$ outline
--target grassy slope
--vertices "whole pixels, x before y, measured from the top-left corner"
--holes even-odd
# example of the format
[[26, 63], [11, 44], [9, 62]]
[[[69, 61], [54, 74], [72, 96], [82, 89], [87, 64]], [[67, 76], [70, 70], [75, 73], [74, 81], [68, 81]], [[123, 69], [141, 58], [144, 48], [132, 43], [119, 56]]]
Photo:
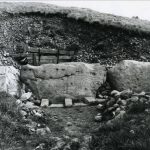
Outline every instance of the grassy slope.
[[[52, 140], [50, 136], [51, 135], [45, 136], [37, 136], [37, 134], [31, 134], [27, 126], [25, 125], [30, 124], [30, 120], [24, 120], [21, 115], [16, 105], [16, 99], [11, 96], [6, 94], [6, 93], [1, 92], [0, 95], [0, 149], [3, 150], [26, 150], [32, 150], [38, 145], [41, 143], [45, 143], [47, 149], [51, 147]], [[37, 123], [41, 120], [34, 118], [32, 118], [32, 120], [34, 119]]]
[[91, 150], [95, 150], [99, 149], [104, 150], [149, 150], [150, 144], [150, 116], [149, 118], [150, 112], [150, 108], [146, 109], [144, 105], [145, 104], [140, 103], [137, 105], [133, 105], [131, 108], [124, 117], [125, 118], [120, 119], [117, 121], [110, 123], [104, 123], [100, 125], [99, 130], [97, 130], [94, 134], [93, 132], [93, 137], [92, 141], [90, 145], [91, 146]]
[[38, 12], [48, 14], [55, 14], [60, 13], [58, 14], [63, 14], [67, 15], [68, 18], [73, 18], [77, 20], [79, 20], [80, 19], [90, 23], [94, 23], [95, 22], [102, 25], [118, 27], [123, 29], [128, 30], [139, 32], [143, 32], [149, 34], [150, 32], [150, 22], [145, 20], [135, 19], [131, 19], [126, 17], [116, 16], [114, 15], [101, 13], [88, 9], [74, 8], [60, 7], [48, 4], [38, 3], [0, 3], [0, 12], [6, 12], [15, 14], [16, 13], [23, 13]]

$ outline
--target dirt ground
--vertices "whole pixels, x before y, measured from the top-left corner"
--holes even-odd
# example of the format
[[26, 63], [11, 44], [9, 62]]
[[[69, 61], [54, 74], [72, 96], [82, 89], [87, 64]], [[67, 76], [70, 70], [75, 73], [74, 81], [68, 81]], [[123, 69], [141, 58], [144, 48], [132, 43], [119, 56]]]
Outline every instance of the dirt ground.
[[99, 123], [94, 121], [94, 118], [97, 113], [98, 113], [95, 107], [96, 106], [85, 106], [83, 107], [62, 108], [46, 108], [45, 113], [46, 111], [48, 116], [49, 115], [51, 120], [49, 126], [51, 130], [53, 136], [61, 137], [65, 136], [74, 137], [81, 139], [86, 135], [90, 135], [99, 125]]

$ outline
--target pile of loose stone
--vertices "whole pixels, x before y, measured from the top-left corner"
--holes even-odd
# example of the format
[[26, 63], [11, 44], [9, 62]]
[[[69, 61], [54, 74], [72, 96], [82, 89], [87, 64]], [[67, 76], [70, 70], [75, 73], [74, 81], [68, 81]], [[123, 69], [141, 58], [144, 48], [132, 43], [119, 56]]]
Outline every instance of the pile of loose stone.
[[27, 93], [22, 94], [22, 95], [16, 102], [16, 103], [18, 107], [18, 109], [24, 120], [28, 122], [26, 125], [26, 126], [29, 130], [31, 134], [35, 133], [39, 135], [45, 135], [51, 133], [51, 132], [48, 126], [47, 126], [43, 123], [41, 124], [36, 122], [29, 118], [34, 117], [41, 118], [46, 116], [43, 115], [45, 115], [43, 110], [38, 105], [41, 103], [36, 100], [37, 101], [33, 101], [34, 98], [33, 97], [32, 92], [29, 92]]
[[[149, 111], [148, 109], [150, 106], [150, 93], [143, 92], [139, 93], [134, 93], [132, 90], [128, 89], [120, 92], [115, 90], [112, 91], [109, 96], [105, 97], [105, 99], [103, 95], [99, 95], [99, 103], [97, 106], [98, 112], [99, 112], [95, 117], [95, 121], [100, 122], [102, 121], [117, 120], [123, 117], [126, 112], [131, 110], [134, 106], [136, 104], [141, 104], [141, 107], [144, 106], [145, 111]], [[134, 110], [138, 112], [140, 110]]]

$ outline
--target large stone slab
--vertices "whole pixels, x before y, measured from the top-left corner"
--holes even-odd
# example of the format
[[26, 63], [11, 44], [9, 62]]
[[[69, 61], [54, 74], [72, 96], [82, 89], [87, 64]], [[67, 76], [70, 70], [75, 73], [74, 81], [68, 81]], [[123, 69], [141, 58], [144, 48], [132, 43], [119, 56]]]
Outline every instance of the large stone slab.
[[70, 98], [92, 97], [95, 97], [96, 91], [105, 81], [106, 79], [106, 68], [98, 64], [90, 64], [79, 62], [69, 62], [71, 63], [51, 64], [47, 64], [39, 66], [33, 66], [27, 65], [22, 67], [21, 72], [21, 78], [24, 83], [29, 86], [33, 93], [39, 98], [48, 98], [51, 100]]
[[0, 91], [3, 92], [1, 91], [8, 93], [12, 95], [18, 95], [19, 97], [19, 87], [20, 89], [19, 82], [19, 77], [20, 73], [18, 69], [17, 69], [12, 66], [0, 66]]
[[130, 60], [124, 60], [112, 68], [108, 71], [108, 80], [112, 87], [117, 90], [120, 91], [127, 89], [130, 89], [136, 92], [145, 91], [150, 91], [150, 62], [141, 62]]

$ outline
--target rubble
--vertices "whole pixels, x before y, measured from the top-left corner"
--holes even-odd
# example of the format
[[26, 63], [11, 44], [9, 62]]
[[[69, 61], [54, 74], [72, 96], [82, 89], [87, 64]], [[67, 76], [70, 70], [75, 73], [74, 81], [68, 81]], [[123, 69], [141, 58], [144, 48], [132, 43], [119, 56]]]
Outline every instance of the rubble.
[[[100, 121], [98, 122], [104, 121], [108, 121], [110, 120], [115, 121], [121, 118], [125, 115], [127, 111], [141, 111], [137, 109], [135, 110], [130, 110], [133, 109], [133, 105], [135, 105], [139, 103], [143, 104], [148, 107], [150, 105], [150, 101], [149, 93], [144, 92], [136, 93], [128, 89], [120, 92], [115, 90], [111, 92], [110, 96], [104, 101], [100, 102], [97, 106], [97, 108], [99, 112], [95, 117], [95, 121]], [[139, 109], [145, 109], [140, 106], [141, 108]], [[146, 111], [148, 112], [147, 109]], [[117, 98], [116, 96], [117, 94]]]

